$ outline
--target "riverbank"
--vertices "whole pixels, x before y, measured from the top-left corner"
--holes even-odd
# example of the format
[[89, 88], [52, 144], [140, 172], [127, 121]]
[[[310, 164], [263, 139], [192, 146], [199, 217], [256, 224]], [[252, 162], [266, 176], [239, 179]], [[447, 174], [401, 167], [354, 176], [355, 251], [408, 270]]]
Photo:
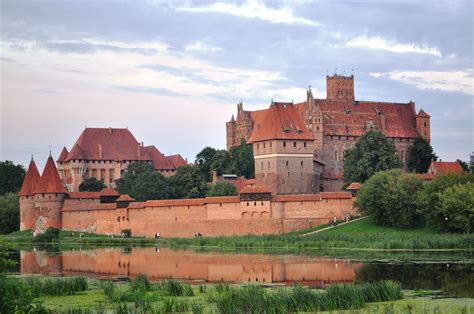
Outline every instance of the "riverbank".
[[[328, 226], [319, 226], [310, 230], [302, 230], [286, 234], [278, 235], [246, 236], [215, 237], [181, 238], [164, 239], [160, 242], [173, 247], [184, 247], [233, 250], [250, 249], [265, 249], [320, 250], [331, 249], [354, 250], [413, 251], [448, 251], [452, 250], [463, 251], [473, 251], [474, 234], [442, 234], [428, 228], [402, 229], [390, 227], [383, 227], [375, 225], [371, 219], [367, 218], [352, 222], [339, 227], [327, 228]], [[326, 229], [315, 233], [319, 229]]]
[[390, 281], [382, 281], [358, 285], [333, 285], [324, 290], [295, 286], [288, 287], [275, 285], [247, 285], [211, 284], [192, 285], [174, 280], [151, 282], [144, 276], [139, 276], [130, 282], [116, 282], [79, 278], [47, 278], [35, 276], [9, 278], [8, 286], [15, 285], [16, 295], [10, 295], [10, 299], [18, 296], [24, 302], [31, 302], [35, 308], [42, 308], [55, 313], [85, 313], [106, 312], [121, 313], [133, 311], [152, 313], [166, 312], [225, 313], [231, 309], [238, 312], [265, 312], [282, 313], [304, 311], [339, 311], [348, 310], [348, 313], [399, 312], [423, 312], [468, 313], [474, 309], [474, 299], [468, 298], [459, 299], [445, 298], [431, 291], [402, 291], [398, 283]]

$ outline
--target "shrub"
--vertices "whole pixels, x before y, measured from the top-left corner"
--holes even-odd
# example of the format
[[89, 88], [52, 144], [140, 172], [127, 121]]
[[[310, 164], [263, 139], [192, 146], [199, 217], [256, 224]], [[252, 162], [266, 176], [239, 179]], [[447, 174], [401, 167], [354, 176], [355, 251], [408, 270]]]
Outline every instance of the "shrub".
[[55, 240], [58, 240], [59, 238], [60, 229], [54, 228], [49, 228], [42, 234], [40, 234], [36, 235], [33, 239], [34, 242], [41, 243], [45, 243], [45, 242], [49, 243]]
[[362, 212], [373, 216], [374, 222], [379, 225], [388, 226], [393, 226], [407, 228], [416, 226], [422, 223], [421, 217], [417, 211], [417, 197], [419, 192], [423, 187], [422, 181], [414, 175], [410, 174], [404, 174], [398, 169], [375, 173], [361, 188], [358, 194], [356, 204]]
[[444, 214], [447, 219], [445, 219], [446, 230], [453, 232], [465, 232], [469, 233], [474, 231], [474, 183], [468, 183], [464, 184], [459, 184], [448, 188], [441, 193], [440, 214]]
[[139, 274], [131, 283], [131, 290], [138, 290], [146, 292], [151, 290], [151, 284], [147, 277], [145, 275]]
[[453, 214], [454, 217], [459, 215], [455, 214], [446, 206], [450, 206], [445, 202], [443, 206], [443, 197], [448, 195], [443, 196], [443, 192], [450, 187], [461, 184], [474, 183], [474, 174], [450, 174], [446, 175], [439, 175], [431, 182], [426, 183], [423, 190], [419, 195], [417, 201], [418, 212], [425, 217], [427, 225], [435, 228], [440, 231], [461, 231], [456, 222], [458, 219], [453, 219], [451, 223], [448, 214]]

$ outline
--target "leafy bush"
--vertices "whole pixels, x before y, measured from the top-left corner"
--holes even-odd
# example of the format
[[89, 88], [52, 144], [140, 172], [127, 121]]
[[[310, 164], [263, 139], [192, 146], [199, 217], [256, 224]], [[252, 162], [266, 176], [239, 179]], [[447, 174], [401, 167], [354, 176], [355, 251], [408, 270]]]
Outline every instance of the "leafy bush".
[[207, 194], [207, 196], [232, 196], [237, 195], [237, 191], [235, 186], [232, 184], [228, 182], [218, 182], [211, 186]]
[[407, 228], [416, 226], [422, 223], [421, 217], [417, 211], [417, 198], [418, 192], [422, 190], [423, 184], [419, 178], [411, 174], [404, 174], [398, 169], [380, 172], [372, 176], [361, 188], [358, 193], [356, 204], [362, 212], [373, 216], [374, 222], [379, 225]]
[[[466, 223], [462, 222], [469, 218], [469, 210], [462, 209], [469, 204], [468, 202], [459, 208], [460, 204], [456, 204], [450, 194], [458, 194], [463, 195], [469, 199], [469, 192], [451, 191], [447, 194], [443, 194], [447, 189], [456, 185], [463, 185], [469, 183], [474, 183], [474, 174], [449, 174], [447, 175], [439, 175], [432, 181], [425, 184], [423, 191], [419, 194], [417, 202], [419, 213], [425, 218], [428, 225], [435, 228], [440, 231], [448, 231], [457, 232], [461, 231], [468, 232], [473, 231], [472, 226], [468, 228]], [[452, 201], [445, 201], [446, 196]], [[454, 205], [454, 209], [449, 207]], [[466, 226], [464, 229], [460, 226]]]
[[448, 188], [441, 193], [440, 211], [440, 215], [445, 215], [445, 225], [447, 231], [456, 232], [464, 232], [471, 233], [474, 229], [474, 183], [468, 183], [464, 184], [459, 184]]
[[138, 290], [146, 292], [151, 290], [151, 284], [147, 277], [145, 275], [139, 274], [131, 283], [131, 289], [134, 290]]
[[45, 233], [41, 234], [37, 234], [33, 239], [33, 241], [38, 243], [51, 242], [59, 239], [60, 229], [54, 228], [48, 228]]

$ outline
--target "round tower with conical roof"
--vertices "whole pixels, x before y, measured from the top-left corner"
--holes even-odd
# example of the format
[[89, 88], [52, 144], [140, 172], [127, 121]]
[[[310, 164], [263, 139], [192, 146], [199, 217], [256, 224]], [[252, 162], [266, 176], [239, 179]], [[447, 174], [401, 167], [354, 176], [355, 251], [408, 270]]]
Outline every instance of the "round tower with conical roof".
[[40, 179], [40, 175], [32, 156], [24, 181], [19, 193], [20, 215], [20, 230], [32, 230], [34, 225], [35, 217], [35, 210], [34, 191]]
[[48, 159], [43, 172], [34, 190], [35, 214], [35, 220], [32, 229], [33, 230], [38, 233], [43, 233], [49, 228], [55, 228], [62, 229], [62, 220], [61, 211], [66, 193], [64, 186], [51, 155], [50, 155]]

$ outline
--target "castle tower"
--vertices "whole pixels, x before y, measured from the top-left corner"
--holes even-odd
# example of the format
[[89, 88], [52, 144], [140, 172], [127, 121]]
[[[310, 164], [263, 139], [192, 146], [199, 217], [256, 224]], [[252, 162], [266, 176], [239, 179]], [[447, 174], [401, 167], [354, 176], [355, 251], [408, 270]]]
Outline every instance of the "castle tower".
[[430, 142], [430, 115], [429, 115], [421, 109], [420, 109], [419, 113], [416, 116], [416, 128], [419, 135], [423, 138]]
[[19, 193], [20, 213], [20, 230], [30, 230], [33, 228], [34, 220], [34, 191], [40, 179], [40, 175], [36, 165], [32, 157], [29, 165], [23, 184]]
[[313, 138], [298, 110], [292, 103], [272, 103], [270, 107], [266, 112], [265, 116], [255, 127], [248, 142], [253, 144], [253, 150], [255, 162], [255, 177], [257, 186], [265, 186], [274, 194], [304, 194], [313, 192], [313, 155], [314, 149]]
[[232, 115], [232, 117], [230, 121], [226, 122], [226, 146], [228, 151], [234, 146], [236, 145], [235, 141], [236, 137], [236, 122], [234, 118], [234, 115]]
[[330, 100], [355, 101], [354, 86], [354, 75], [348, 76], [342, 76], [335, 74], [332, 76], [326, 76], [327, 94], [327, 99]]
[[45, 232], [49, 228], [62, 228], [62, 221], [61, 210], [66, 193], [64, 186], [51, 155], [50, 154], [42, 174], [34, 191], [35, 196], [34, 197], [35, 206], [34, 210], [36, 219], [32, 228], [35, 231], [41, 233]]

